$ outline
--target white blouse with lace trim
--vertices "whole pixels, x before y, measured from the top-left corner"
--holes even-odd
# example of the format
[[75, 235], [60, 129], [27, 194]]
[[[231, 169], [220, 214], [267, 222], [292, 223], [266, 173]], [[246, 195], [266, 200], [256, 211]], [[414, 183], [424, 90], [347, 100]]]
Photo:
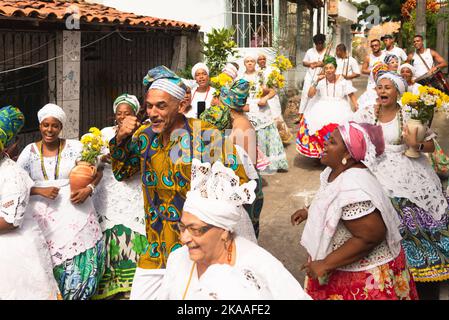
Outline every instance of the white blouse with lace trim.
[[[414, 204], [430, 213], [434, 219], [440, 220], [443, 214], [447, 214], [448, 204], [442, 192], [442, 186], [440, 180], [424, 155], [416, 159], [412, 159], [404, 155], [404, 151], [408, 148], [404, 143], [398, 144], [400, 140], [399, 127], [399, 122], [395, 119], [387, 123], [378, 123], [383, 127], [386, 145], [384, 154], [378, 158], [378, 162], [376, 167], [369, 168], [376, 177], [390, 198], [396, 197], [409, 199]], [[374, 106], [358, 110], [353, 116], [353, 120], [357, 122], [366, 122], [371, 124], [375, 124]], [[430, 129], [427, 129], [425, 140], [431, 140], [436, 136]], [[403, 127], [410, 117], [409, 113], [403, 112]]]
[[[351, 264], [338, 268], [338, 270], [349, 271], [360, 271], [379, 266], [388, 263], [394, 259], [394, 258], [385, 239], [382, 243], [377, 246], [365, 257]], [[342, 213], [342, 220], [354, 220], [370, 214], [376, 209], [371, 201], [363, 201], [344, 206]], [[352, 237], [352, 235], [349, 230], [345, 227], [344, 223], [340, 221], [337, 226], [337, 228], [331, 243], [332, 251], [336, 250]]]

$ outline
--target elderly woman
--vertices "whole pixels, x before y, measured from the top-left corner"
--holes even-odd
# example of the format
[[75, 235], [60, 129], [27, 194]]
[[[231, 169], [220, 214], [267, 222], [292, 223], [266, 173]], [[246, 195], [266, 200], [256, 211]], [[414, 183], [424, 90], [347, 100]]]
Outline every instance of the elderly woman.
[[256, 61], [257, 57], [248, 53], [244, 59], [245, 71], [242, 78], [250, 83], [250, 90], [248, 100], [248, 106], [244, 109], [247, 113], [248, 118], [256, 130], [258, 145], [262, 154], [265, 155], [270, 164], [262, 170], [265, 173], [274, 173], [277, 171], [288, 171], [288, 163], [282, 140], [275, 124], [268, 101], [274, 97], [276, 93], [275, 90], [267, 88], [264, 84], [265, 82], [263, 71], [256, 71]]
[[[135, 176], [131, 179], [120, 182], [115, 179], [111, 167], [109, 149], [105, 147], [103, 159], [104, 165], [103, 177], [101, 182], [93, 196], [94, 206], [100, 218], [100, 222], [105, 238], [106, 256], [105, 271], [94, 299], [110, 298], [119, 293], [124, 294], [130, 292], [138, 258], [148, 247], [145, 225], [145, 217], [142, 192], [140, 192], [141, 184], [139, 177]], [[126, 116], [135, 116], [141, 106], [136, 96], [124, 93], [113, 102], [113, 109], [115, 117], [115, 126], [105, 128], [101, 130], [103, 139], [108, 142], [114, 137]]]
[[297, 281], [275, 257], [254, 243], [234, 233], [244, 211], [242, 204], [254, 202], [256, 182], [252, 181], [239, 185], [239, 178], [221, 163], [217, 162], [212, 166], [208, 163], [202, 163], [196, 159], [192, 160], [192, 188], [187, 195], [179, 225], [183, 247], [171, 253], [168, 260], [167, 270], [158, 299], [309, 299]]
[[105, 249], [100, 225], [90, 196], [101, 178], [100, 173], [90, 186], [71, 193], [69, 182], [69, 173], [81, 156], [82, 145], [78, 140], [61, 139], [59, 136], [66, 120], [66, 114], [58, 105], [48, 104], [38, 111], [39, 127], [42, 139], [38, 142], [27, 145], [20, 155], [17, 162], [30, 176], [35, 183], [31, 190], [31, 199], [26, 214], [31, 215], [37, 220], [47, 242], [52, 257], [55, 277], [64, 300], [88, 299], [94, 295], [103, 272]]
[[331, 124], [341, 124], [353, 114], [350, 102], [352, 102], [354, 109], [357, 110], [357, 102], [354, 94], [357, 90], [352, 86], [351, 82], [345, 79], [340, 75], [336, 75], [337, 62], [334, 57], [328, 56], [324, 60], [324, 75], [319, 75], [317, 81], [312, 84], [308, 94], [309, 98], [315, 100], [310, 100], [308, 108], [305, 112], [304, 116], [301, 120], [296, 142], [296, 148], [298, 152], [305, 156], [312, 158], [320, 158], [322, 149], [322, 141], [329, 134], [329, 130], [325, 127]]
[[410, 147], [425, 153], [433, 152], [435, 134], [428, 128], [424, 141], [417, 141], [415, 132], [408, 132], [406, 124], [411, 114], [404, 111], [397, 101], [407, 89], [407, 84], [403, 78], [396, 74], [386, 73], [379, 77], [377, 81], [377, 91], [379, 98], [379, 104], [356, 113], [354, 117], [355, 121], [379, 124], [382, 128], [386, 146], [384, 155], [377, 166], [370, 169], [379, 181], [390, 198], [401, 220], [400, 231], [403, 237], [402, 243], [407, 257], [409, 267], [416, 282], [440, 281], [449, 279], [449, 239], [448, 235], [449, 217], [448, 198], [443, 192], [441, 182], [424, 155], [413, 159], [404, 155], [404, 151]]
[[12, 106], [8, 106], [0, 109], [0, 253], [0, 300], [11, 300], [15, 299], [26, 300], [58, 300], [59, 292], [57, 284], [53, 276], [51, 258], [44, 238], [37, 224], [30, 215], [25, 215], [25, 210], [28, 204], [31, 189], [33, 182], [25, 171], [3, 153], [5, 149], [24, 125], [24, 116], [20, 110]]
[[301, 209], [291, 216], [292, 224], [298, 224], [307, 218], [307, 222], [302, 235], [301, 242], [310, 256], [309, 262], [304, 265], [307, 273], [306, 284], [306, 291], [313, 299], [360, 300], [394, 300], [417, 299], [416, 289], [412, 278], [407, 268], [405, 256], [400, 244], [401, 238], [398, 230], [399, 220], [391, 203], [374, 177], [364, 165], [375, 165], [376, 159], [384, 150], [382, 130], [379, 126], [350, 122], [337, 127], [332, 133], [329, 140], [324, 143], [324, 152], [320, 162], [328, 166], [321, 174], [321, 186], [309, 209]]
[[407, 91], [417, 95], [419, 94], [419, 90], [420, 84], [415, 82], [414, 80], [416, 71], [414, 67], [407, 63], [401, 65], [398, 70], [399, 74], [404, 78], [408, 85], [408, 87]]
[[202, 63], [198, 63], [193, 66], [192, 71], [192, 78], [196, 81], [196, 85], [192, 88], [191, 93], [191, 104], [192, 108], [184, 115], [188, 118], [199, 118], [199, 107], [204, 107], [203, 111], [210, 108], [213, 97], [215, 92], [214, 88], [210, 86], [209, 75], [209, 69], [206, 64]]

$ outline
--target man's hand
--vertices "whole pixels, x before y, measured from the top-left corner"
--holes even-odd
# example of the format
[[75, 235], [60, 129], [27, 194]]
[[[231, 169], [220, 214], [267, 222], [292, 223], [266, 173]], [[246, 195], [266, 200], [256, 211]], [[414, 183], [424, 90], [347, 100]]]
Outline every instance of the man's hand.
[[123, 121], [121, 126], [120, 126], [116, 137], [117, 143], [118, 144], [119, 144], [125, 139], [133, 134], [141, 125], [137, 117], [133, 116], [127, 116]]

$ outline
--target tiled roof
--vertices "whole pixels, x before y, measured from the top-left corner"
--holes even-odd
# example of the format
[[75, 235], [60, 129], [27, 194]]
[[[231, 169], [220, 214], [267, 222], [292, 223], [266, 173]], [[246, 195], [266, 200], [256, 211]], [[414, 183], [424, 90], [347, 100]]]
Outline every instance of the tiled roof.
[[41, 20], [63, 20], [74, 11], [68, 9], [72, 6], [78, 8], [81, 22], [92, 23], [99, 23], [118, 24], [132, 26], [183, 29], [192, 30], [199, 30], [199, 26], [183, 22], [139, 15], [123, 12], [111, 7], [93, 3], [89, 3], [82, 0], [67, 1], [61, 0], [43, 0], [39, 1], [33, 0], [0, 0], [0, 17], [24, 17], [33, 18]]

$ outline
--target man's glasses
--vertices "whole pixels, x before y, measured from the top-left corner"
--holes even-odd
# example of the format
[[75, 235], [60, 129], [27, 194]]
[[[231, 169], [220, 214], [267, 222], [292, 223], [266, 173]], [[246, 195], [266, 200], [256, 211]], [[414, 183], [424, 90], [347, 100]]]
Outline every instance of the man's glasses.
[[197, 228], [191, 226], [187, 226], [182, 223], [183, 222], [178, 222], [178, 227], [181, 233], [182, 233], [186, 230], [188, 230], [188, 231], [192, 236], [199, 237], [203, 235], [212, 228], [214, 227], [213, 225], [209, 225], [209, 224], [205, 226]]

